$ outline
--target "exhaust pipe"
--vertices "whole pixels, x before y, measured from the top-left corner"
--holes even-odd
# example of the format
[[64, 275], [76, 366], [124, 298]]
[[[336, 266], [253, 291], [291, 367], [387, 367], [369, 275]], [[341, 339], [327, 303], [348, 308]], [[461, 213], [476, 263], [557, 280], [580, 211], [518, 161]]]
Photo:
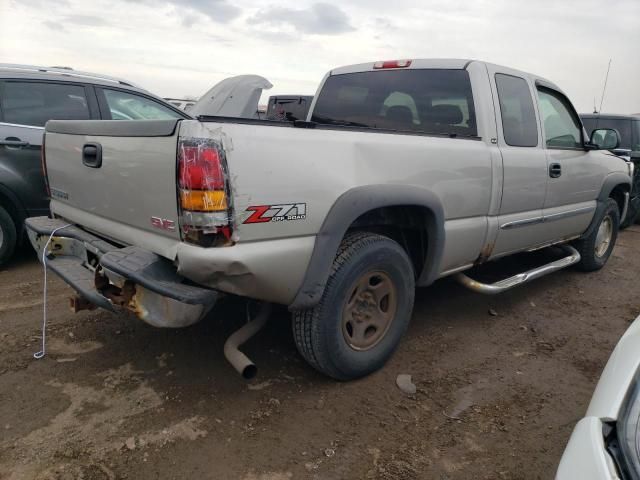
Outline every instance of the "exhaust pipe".
[[252, 337], [264, 327], [271, 311], [271, 305], [268, 303], [264, 303], [255, 318], [251, 320], [242, 327], [233, 333], [226, 341], [224, 345], [224, 354], [229, 363], [247, 380], [254, 378], [257, 373], [257, 368], [253, 362], [243, 353], [238, 348]]

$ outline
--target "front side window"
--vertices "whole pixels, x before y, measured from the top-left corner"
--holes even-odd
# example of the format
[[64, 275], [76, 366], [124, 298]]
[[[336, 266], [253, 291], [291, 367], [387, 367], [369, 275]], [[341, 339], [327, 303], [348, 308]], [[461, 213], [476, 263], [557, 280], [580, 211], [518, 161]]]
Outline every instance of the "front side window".
[[499, 101], [505, 142], [510, 146], [529, 147], [535, 147], [538, 143], [538, 133], [537, 124], [531, 92], [525, 79], [519, 77], [503, 74], [496, 74], [495, 78]]
[[84, 86], [61, 83], [27, 82], [7, 81], [2, 85], [2, 110], [5, 123], [42, 127], [51, 119], [62, 120], [77, 120], [90, 119], [90, 113], [85, 93]]
[[112, 120], [157, 120], [183, 118], [180, 114], [155, 101], [142, 96], [117, 90], [103, 89], [102, 91]]
[[546, 138], [546, 146], [549, 148], [583, 148], [582, 135], [582, 126], [577, 116], [566, 98], [562, 95], [552, 90], [544, 88], [538, 88], [538, 100]]
[[372, 71], [329, 76], [318, 97], [311, 121], [321, 124], [355, 126], [405, 132], [476, 136], [477, 132], [473, 98], [469, 76], [467, 70], [425, 69]]

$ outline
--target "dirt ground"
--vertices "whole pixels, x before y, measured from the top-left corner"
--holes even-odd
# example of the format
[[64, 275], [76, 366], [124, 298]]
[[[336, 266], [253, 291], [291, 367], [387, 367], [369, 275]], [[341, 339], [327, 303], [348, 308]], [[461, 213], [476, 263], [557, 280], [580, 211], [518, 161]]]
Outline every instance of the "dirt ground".
[[[601, 272], [585, 274], [572, 270], [562, 271], [496, 297], [479, 296], [446, 279], [418, 292], [411, 328], [396, 354], [383, 370], [362, 380], [339, 384], [316, 373], [297, 355], [285, 310], [275, 311], [267, 328], [244, 347], [260, 368], [257, 379], [247, 384], [222, 358], [223, 339], [243, 322], [243, 305], [231, 300], [215, 309], [210, 319], [183, 330], [157, 330], [129, 316], [96, 311], [71, 314], [66, 303], [71, 290], [52, 274], [49, 281], [48, 355], [40, 361], [31, 357], [39, 348], [42, 313], [42, 268], [28, 248], [0, 273], [0, 478], [9, 480], [208, 479], [267, 480], [312, 479], [552, 479], [573, 426], [584, 413], [600, 373], [616, 341], [640, 311], [636, 280], [640, 265], [640, 228], [636, 226], [622, 233], [609, 264]], [[397, 374], [411, 374], [418, 389], [415, 396], [404, 395], [395, 384]]]

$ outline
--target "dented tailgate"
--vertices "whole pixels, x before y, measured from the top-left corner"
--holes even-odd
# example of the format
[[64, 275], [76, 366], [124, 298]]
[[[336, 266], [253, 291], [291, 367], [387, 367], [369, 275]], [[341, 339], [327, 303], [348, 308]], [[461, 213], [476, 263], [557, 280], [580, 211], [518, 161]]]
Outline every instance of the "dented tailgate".
[[134, 244], [148, 249], [166, 257], [173, 258], [180, 239], [176, 187], [176, 155], [178, 132], [178, 120], [156, 121], [77, 121], [51, 122], [47, 123], [45, 144], [47, 174], [52, 197], [51, 208], [54, 213], [72, 222], [126, 244]]

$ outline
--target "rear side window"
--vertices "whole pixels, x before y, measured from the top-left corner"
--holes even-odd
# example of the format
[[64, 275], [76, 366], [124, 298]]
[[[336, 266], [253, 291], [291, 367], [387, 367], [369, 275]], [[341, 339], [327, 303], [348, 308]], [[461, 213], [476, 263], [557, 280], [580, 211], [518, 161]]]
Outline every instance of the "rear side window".
[[156, 120], [180, 118], [184, 118], [180, 114], [161, 104], [155, 101], [142, 96], [121, 91], [106, 89], [102, 89], [107, 107], [112, 120]]
[[538, 143], [538, 133], [533, 101], [529, 87], [525, 79], [519, 77], [503, 74], [496, 74], [495, 78], [499, 101], [505, 142], [510, 146], [529, 147], [535, 147]]
[[47, 121], [53, 119], [59, 120], [90, 119], [90, 114], [85, 93], [85, 88], [81, 86], [61, 83], [19, 82], [7, 81], [2, 86], [2, 109], [5, 123], [43, 127]]
[[415, 70], [393, 70], [355, 73], [336, 75], [328, 77], [318, 97], [311, 120], [320, 124], [342, 125], [431, 134], [445, 134], [465, 136], [477, 136], [477, 129], [471, 86], [467, 70], [423, 69]]
[[549, 148], [582, 148], [583, 144], [582, 139], [582, 126], [577, 115], [568, 101], [564, 96], [557, 92], [546, 88], [538, 88], [539, 105], [546, 138], [546, 146]]

